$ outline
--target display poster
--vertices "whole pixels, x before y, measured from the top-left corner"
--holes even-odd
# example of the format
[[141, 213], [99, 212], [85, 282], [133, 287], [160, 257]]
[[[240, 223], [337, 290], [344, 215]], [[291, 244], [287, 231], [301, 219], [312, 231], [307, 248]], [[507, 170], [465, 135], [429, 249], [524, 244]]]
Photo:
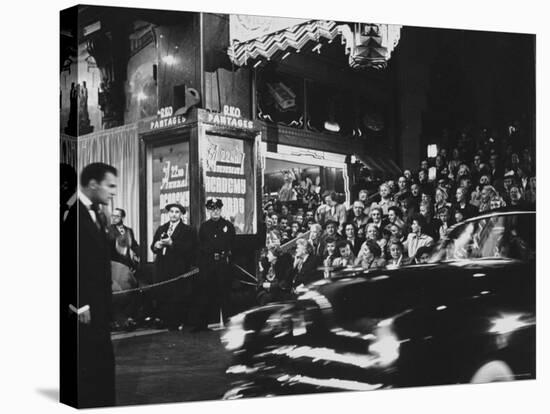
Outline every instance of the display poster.
[[253, 154], [253, 143], [244, 140], [211, 135], [205, 133], [202, 142], [202, 153], [205, 195], [205, 200], [211, 197], [220, 198], [223, 203], [222, 216], [231, 221], [234, 225], [237, 234], [254, 234], [256, 230], [255, 210], [256, 206], [255, 177]]
[[183, 217], [183, 221], [188, 225], [190, 221], [189, 212], [189, 142], [185, 142], [169, 145], [154, 147], [152, 151], [152, 163], [153, 227], [154, 230], [164, 223], [168, 221], [168, 213], [164, 211], [166, 205], [172, 203], [179, 203], [187, 209], [187, 213]]

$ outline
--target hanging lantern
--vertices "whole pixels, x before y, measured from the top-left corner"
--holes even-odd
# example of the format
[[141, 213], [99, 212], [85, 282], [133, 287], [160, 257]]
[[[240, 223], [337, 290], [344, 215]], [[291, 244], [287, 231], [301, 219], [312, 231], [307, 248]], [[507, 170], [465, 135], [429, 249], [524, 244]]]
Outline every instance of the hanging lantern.
[[352, 68], [365, 68], [369, 67], [379, 69], [385, 68], [392, 53], [399, 41], [400, 37], [401, 25], [395, 25], [364, 23], [353, 23], [339, 26], [339, 30], [342, 36], [342, 41], [346, 46], [346, 53], [349, 54], [349, 63]]

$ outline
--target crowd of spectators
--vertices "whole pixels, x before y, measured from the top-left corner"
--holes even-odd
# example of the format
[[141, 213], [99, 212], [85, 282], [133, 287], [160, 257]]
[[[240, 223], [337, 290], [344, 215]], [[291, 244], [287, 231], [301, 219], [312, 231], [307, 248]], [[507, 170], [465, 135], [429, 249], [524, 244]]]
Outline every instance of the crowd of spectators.
[[[345, 266], [359, 266], [365, 269], [394, 268], [413, 263], [424, 263], [428, 261], [433, 247], [437, 241], [446, 235], [454, 224], [475, 216], [499, 209], [523, 210], [534, 209], [536, 198], [535, 158], [532, 150], [514, 127], [509, 127], [505, 139], [495, 140], [484, 129], [476, 139], [465, 132], [459, 134], [452, 150], [440, 147], [434, 157], [421, 160], [416, 171], [407, 169], [400, 175], [380, 182], [377, 193], [363, 189], [357, 192], [348, 208], [340, 195], [334, 192], [324, 192], [317, 197], [307, 196], [310, 191], [319, 194], [320, 185], [317, 180], [308, 187], [299, 182], [292, 183], [287, 176], [285, 192], [292, 192], [294, 188], [300, 188], [303, 202], [296, 197], [267, 201], [264, 205], [266, 232], [266, 253], [260, 263], [259, 292], [260, 302], [284, 299], [303, 283], [323, 277], [323, 269]], [[284, 249], [289, 245], [294, 245], [296, 249]]]

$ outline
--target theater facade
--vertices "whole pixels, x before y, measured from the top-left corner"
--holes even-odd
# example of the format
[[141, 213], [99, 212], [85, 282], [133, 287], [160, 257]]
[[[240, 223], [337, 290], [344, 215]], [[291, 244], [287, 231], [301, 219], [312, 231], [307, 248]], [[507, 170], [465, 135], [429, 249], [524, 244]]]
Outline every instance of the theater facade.
[[[205, 200], [212, 195], [224, 200], [223, 214], [234, 222], [239, 239], [238, 248], [242, 267], [254, 274], [255, 260], [249, 253], [261, 244], [262, 206], [269, 199], [292, 202], [294, 196], [283, 190], [290, 179], [316, 188], [319, 192], [336, 191], [347, 204], [367, 181], [396, 176], [403, 168], [413, 168], [425, 154], [426, 146], [442, 139], [434, 132], [447, 114], [430, 109], [429, 78], [430, 57], [446, 44], [464, 50], [464, 43], [456, 42], [457, 34], [436, 38], [427, 30], [384, 24], [252, 16], [81, 6], [69, 10], [61, 17], [60, 159], [79, 170], [89, 162], [104, 161], [119, 169], [119, 190], [112, 206], [126, 209], [126, 224], [134, 229], [147, 263], [154, 261], [149, 247], [155, 229], [167, 219], [163, 211], [165, 204], [178, 201], [188, 209], [184, 220], [196, 229], [206, 217]], [[495, 88], [491, 79], [479, 76], [472, 81], [482, 88]], [[491, 117], [507, 115], [488, 111], [482, 106], [475, 113]], [[429, 45], [425, 50], [414, 46], [420, 44]], [[481, 53], [482, 45], [471, 54]], [[527, 106], [526, 113], [535, 113]]]

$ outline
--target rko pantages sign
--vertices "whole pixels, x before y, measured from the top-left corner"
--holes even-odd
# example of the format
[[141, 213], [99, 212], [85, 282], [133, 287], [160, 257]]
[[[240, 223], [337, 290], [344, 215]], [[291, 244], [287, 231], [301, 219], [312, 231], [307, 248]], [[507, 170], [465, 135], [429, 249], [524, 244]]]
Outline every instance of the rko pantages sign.
[[255, 127], [253, 121], [245, 119], [241, 117], [241, 112], [239, 108], [227, 105], [224, 105], [222, 113], [208, 112], [205, 118], [205, 122], [213, 124], [219, 126], [242, 129], [247, 130], [251, 130]]

